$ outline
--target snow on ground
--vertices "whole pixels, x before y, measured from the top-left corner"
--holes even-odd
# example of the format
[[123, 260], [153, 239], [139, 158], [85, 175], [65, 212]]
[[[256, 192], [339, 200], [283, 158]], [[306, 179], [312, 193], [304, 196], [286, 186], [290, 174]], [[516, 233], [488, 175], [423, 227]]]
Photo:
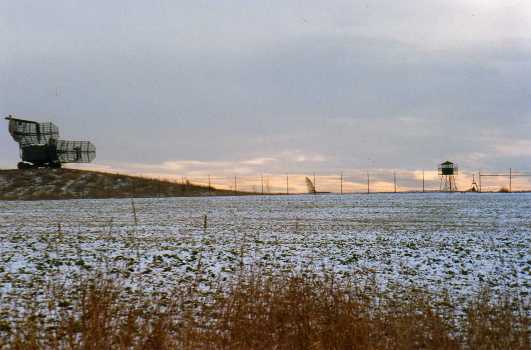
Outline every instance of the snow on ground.
[[[81, 275], [100, 268], [124, 277], [131, 288], [156, 291], [168, 290], [176, 285], [188, 283], [195, 278], [199, 269], [206, 286], [209, 279], [224, 278], [238, 271], [241, 265], [253, 261], [265, 271], [278, 271], [294, 269], [333, 270], [345, 276], [371, 275], [383, 286], [415, 284], [435, 291], [448, 291], [457, 298], [465, 298], [485, 286], [500, 290], [509, 290], [528, 297], [530, 290], [531, 268], [531, 194], [361, 194], [355, 195], [329, 195], [135, 199], [136, 223], [131, 199], [16, 202], [0, 201], [0, 303], [16, 306], [25, 298], [39, 298], [29, 292], [40, 281], [53, 280], [68, 283]], [[204, 228], [204, 215], [208, 225]]]

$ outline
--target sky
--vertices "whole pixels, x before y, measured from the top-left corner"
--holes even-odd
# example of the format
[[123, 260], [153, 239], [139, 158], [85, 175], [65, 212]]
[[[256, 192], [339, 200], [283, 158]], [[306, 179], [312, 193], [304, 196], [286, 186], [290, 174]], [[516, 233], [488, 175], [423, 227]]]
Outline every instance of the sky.
[[[97, 158], [90, 168], [158, 176], [179, 176], [283, 174], [332, 174], [369, 170], [406, 172], [410, 181], [418, 181], [419, 169], [435, 170], [439, 162], [449, 159], [468, 171], [498, 171], [510, 168], [531, 171], [531, 2], [527, 0], [439, 0], [425, 1], [395, 0], [347, 1], [340, 0], [188, 1], [83, 1], [61, 0], [50, 1], [0, 0], [0, 113], [58, 124], [64, 139], [91, 140], [97, 147]], [[0, 133], [0, 168], [11, 168], [18, 162], [18, 149], [5, 128]]]

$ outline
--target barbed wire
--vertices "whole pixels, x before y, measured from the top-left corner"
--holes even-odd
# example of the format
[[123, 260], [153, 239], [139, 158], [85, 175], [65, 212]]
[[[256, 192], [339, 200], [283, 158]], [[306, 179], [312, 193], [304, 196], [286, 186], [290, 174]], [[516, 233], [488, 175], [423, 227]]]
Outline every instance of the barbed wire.
[[[156, 178], [182, 184], [196, 185], [234, 191], [270, 194], [271, 193], [283, 193], [291, 194], [312, 192], [308, 185], [308, 179], [316, 192], [347, 193], [382, 192], [431, 192], [440, 190], [441, 179], [435, 171], [426, 172], [418, 171], [388, 171], [384, 170], [372, 171], [363, 171], [359, 170], [336, 174], [319, 174], [315, 173], [303, 174], [276, 174], [268, 173], [256, 175], [236, 175], [232, 176], [222, 175], [204, 175], [200, 176], [168, 175]], [[483, 192], [495, 192], [509, 188], [513, 191], [531, 191], [531, 176], [524, 172], [513, 172], [512, 177], [508, 174], [487, 180], [481, 176], [482, 182], [477, 172], [460, 172], [456, 179], [459, 191], [466, 191], [470, 190], [479, 183]]]
[[[133, 176], [146, 179], [159, 180], [180, 184], [195, 185], [204, 187], [231, 191], [270, 194], [294, 194], [315, 192], [346, 193], [405, 192], [431, 192], [440, 190], [441, 179], [435, 171], [407, 170], [371, 169], [367, 170], [352, 170], [335, 173], [298, 173], [276, 174], [272, 173], [254, 174], [221, 175], [187, 174], [166, 174], [159, 176], [113, 172], [114, 175]], [[474, 182], [482, 192], [515, 191], [531, 191], [531, 171], [518, 171], [510, 169], [504, 172], [493, 172], [483, 171], [479, 172], [463, 171], [456, 178], [457, 186], [459, 191], [466, 191], [472, 189]]]

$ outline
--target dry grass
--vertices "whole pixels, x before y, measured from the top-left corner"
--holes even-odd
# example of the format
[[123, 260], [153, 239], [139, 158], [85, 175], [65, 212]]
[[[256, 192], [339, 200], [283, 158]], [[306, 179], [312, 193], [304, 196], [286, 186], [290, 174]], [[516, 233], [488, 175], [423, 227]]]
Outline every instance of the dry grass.
[[17, 321], [3, 321], [0, 325], [0, 349], [269, 349], [530, 349], [528, 307], [525, 301], [517, 298], [495, 298], [488, 292], [483, 293], [466, 305], [459, 306], [425, 292], [412, 289], [394, 293], [381, 291], [373, 285], [356, 285], [327, 274], [318, 277], [302, 273], [272, 277], [249, 271], [235, 278], [230, 284], [219, 283], [210, 293], [199, 287], [199, 281], [192, 281], [187, 288], [176, 290], [168, 297], [134, 293], [103, 275], [85, 279], [67, 289], [49, 287], [51, 301], [46, 310], [37, 311], [29, 304], [25, 315]]
[[63, 168], [60, 169], [0, 170], [0, 200], [36, 200], [59, 199], [95, 198], [161, 197], [220, 195], [233, 195], [233, 191], [215, 189], [189, 183], [179, 183], [166, 180], [155, 179], [137, 176], [133, 176]]

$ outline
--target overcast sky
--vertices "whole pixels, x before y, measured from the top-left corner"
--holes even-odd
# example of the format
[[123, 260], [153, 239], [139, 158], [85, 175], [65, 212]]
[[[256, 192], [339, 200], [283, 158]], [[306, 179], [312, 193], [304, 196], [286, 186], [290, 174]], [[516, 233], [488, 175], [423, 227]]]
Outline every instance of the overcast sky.
[[[90, 139], [99, 149], [95, 165], [137, 172], [209, 173], [312, 172], [329, 173], [350, 169], [428, 169], [448, 158], [468, 169], [531, 169], [531, 0], [343, 1], [339, 0], [217, 1], [94, 1], [48, 1], [0, 0], [0, 112], [32, 119], [56, 122], [64, 139]], [[4, 127], [0, 133], [0, 167], [13, 167], [18, 160], [18, 149]]]

